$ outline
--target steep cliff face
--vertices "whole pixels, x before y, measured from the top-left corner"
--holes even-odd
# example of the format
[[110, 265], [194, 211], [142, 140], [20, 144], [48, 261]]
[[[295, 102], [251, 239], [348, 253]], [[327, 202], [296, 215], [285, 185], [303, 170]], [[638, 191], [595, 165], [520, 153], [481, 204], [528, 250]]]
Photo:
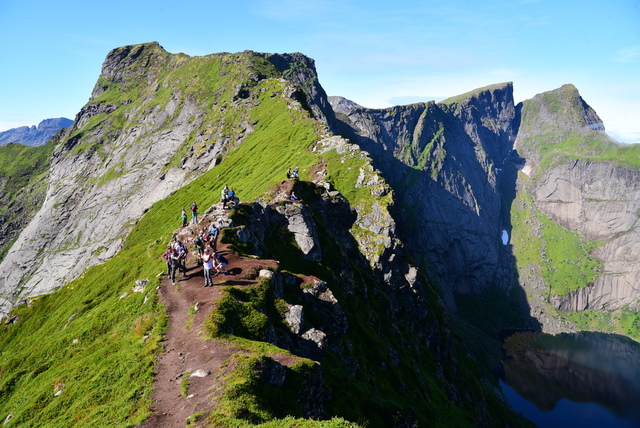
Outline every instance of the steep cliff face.
[[[280, 82], [286, 89], [272, 92], [274, 96], [284, 96], [291, 105], [312, 104], [304, 90], [294, 99], [289, 96], [301, 90], [287, 82], [301, 79], [298, 74], [311, 74], [312, 61], [296, 63], [302, 56], [270, 56], [280, 70], [262, 56], [251, 52], [194, 57], [168, 54], [157, 42], [114, 49], [107, 57], [90, 99], [78, 114], [73, 125], [53, 153], [46, 197], [40, 210], [15, 243], [0, 266], [0, 311], [5, 311], [25, 296], [50, 292], [76, 277], [88, 267], [109, 259], [120, 249], [124, 238], [135, 222], [155, 201], [160, 200], [214, 166], [252, 131], [255, 124], [250, 117], [251, 109], [259, 104], [253, 89], [263, 78], [286, 75]], [[317, 81], [306, 85], [307, 92], [316, 94]]]
[[47, 190], [47, 179], [50, 163], [50, 157], [59, 137], [57, 137], [44, 146], [32, 147], [12, 143], [0, 147], [0, 262], [22, 230], [26, 227], [41, 206]]
[[595, 248], [590, 251], [590, 256], [602, 262], [597, 275], [587, 282], [571, 284], [571, 292], [559, 294], [552, 289], [550, 302], [558, 309], [565, 311], [579, 311], [587, 309], [606, 310], [617, 309], [630, 304], [634, 309], [640, 292], [639, 236], [637, 230], [640, 210], [640, 172], [638, 168], [637, 147], [626, 147], [615, 144], [602, 132], [604, 128], [596, 113], [585, 103], [572, 85], [565, 85], [559, 89], [541, 94], [525, 102], [522, 108], [522, 125], [516, 143], [518, 154], [526, 159], [522, 169], [525, 174], [520, 176], [520, 187], [532, 195], [536, 207], [551, 220], [594, 244]]
[[509, 219], [505, 215], [505, 201], [499, 190], [501, 181], [510, 179], [500, 175], [506, 158], [514, 142], [517, 117], [512, 95], [512, 85], [508, 83], [488, 87], [437, 103], [416, 104], [381, 110], [364, 109], [347, 103], [333, 103], [357, 134], [353, 137], [358, 144], [373, 155], [375, 164], [398, 194], [402, 236], [429, 264], [439, 281], [450, 307], [455, 307], [452, 296], [456, 293], [482, 294], [492, 283], [508, 289], [512, 284], [512, 276], [508, 274], [512, 262], [501, 241], [502, 229], [508, 229]]
[[[350, 137], [373, 155], [375, 163], [397, 193], [400, 235], [421, 255], [441, 287], [450, 308], [455, 308], [454, 296], [462, 294], [484, 295], [495, 286], [509, 293], [523, 289], [529, 296], [516, 298], [516, 305], [525, 317], [519, 324], [552, 332], [575, 330], [575, 326], [558, 319], [549, 305], [559, 310], [614, 309], [629, 305], [634, 309], [638, 294], [638, 247], [636, 226], [638, 219], [638, 148], [618, 146], [607, 137], [601, 120], [572, 84], [541, 94], [516, 106], [513, 102], [511, 83], [483, 88], [439, 103], [416, 104], [380, 110], [367, 109], [337, 97], [330, 99]], [[575, 234], [571, 241], [556, 238], [556, 225]], [[532, 243], [536, 243], [536, 257], [526, 255]], [[528, 313], [539, 320], [526, 319]], [[560, 246], [566, 246], [564, 258]]]

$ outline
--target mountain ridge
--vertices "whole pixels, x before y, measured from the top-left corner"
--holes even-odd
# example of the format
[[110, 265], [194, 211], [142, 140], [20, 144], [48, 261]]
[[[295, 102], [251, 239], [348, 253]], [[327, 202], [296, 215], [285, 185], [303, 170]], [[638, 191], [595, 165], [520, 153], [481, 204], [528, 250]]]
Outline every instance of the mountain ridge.
[[[115, 48], [108, 54], [90, 99], [53, 149], [45, 202], [0, 264], [3, 309], [12, 313], [12, 324], [0, 327], [6, 365], [0, 381], [0, 405], [20, 423], [33, 417], [65, 419], [68, 415], [47, 413], [52, 397], [45, 391], [52, 383], [69, 405], [86, 390], [95, 402], [76, 411], [85, 423], [96, 423], [107, 414], [120, 424], [141, 423], [150, 413], [150, 380], [167, 319], [157, 304], [158, 271], [165, 268], [159, 256], [176, 230], [180, 209], [196, 200], [205, 211], [216, 204], [223, 183], [233, 185], [243, 203], [231, 216], [235, 224], [223, 236], [243, 255], [277, 256], [281, 269], [323, 279], [330, 293], [323, 288], [276, 279], [248, 291], [226, 288], [231, 311], [211, 310], [212, 340], [251, 340], [254, 346], [276, 346], [321, 361], [326, 390], [315, 397], [331, 414], [358, 421], [364, 414], [371, 426], [411, 426], [423, 420], [440, 425], [500, 426], [526, 423], [506, 407], [488, 370], [499, 360], [498, 333], [506, 328], [556, 332], [576, 330], [580, 320], [567, 318], [553, 307], [581, 309], [547, 297], [563, 279], [553, 270], [567, 260], [557, 261], [552, 235], [570, 238], [558, 229], [571, 210], [552, 211], [558, 200], [545, 205], [544, 182], [564, 180], [567, 162], [581, 170], [574, 153], [588, 157], [584, 165], [613, 165], [610, 145], [597, 125], [597, 117], [570, 85], [516, 106], [511, 82], [492, 85], [447, 100], [372, 110], [326, 95], [318, 81], [313, 60], [300, 54], [224, 53], [198, 57], [167, 53], [157, 42]], [[54, 362], [43, 365], [35, 355], [54, 350], [71, 364], [90, 358], [74, 345], [78, 339], [87, 348], [113, 342], [118, 351], [108, 354], [125, 362], [117, 370], [143, 373], [140, 384], [128, 382], [129, 372], [103, 385], [86, 373], [104, 371], [99, 360], [65, 375]], [[274, 414], [300, 416], [291, 401], [283, 409], [261, 402], [260, 382], [248, 394], [258, 410], [220, 408], [213, 412], [225, 425], [278, 421]], [[300, 178], [293, 187], [302, 200], [300, 208], [274, 196], [287, 168], [300, 166]], [[313, 341], [284, 321], [300, 312], [299, 324], [316, 330]], [[39, 338], [43, 349], [19, 348], [21, 330]], [[97, 395], [116, 386], [127, 391], [128, 402]], [[576, 232], [568, 246], [586, 248], [590, 257], [607, 258], [590, 248]], [[241, 379], [264, 379], [260, 363], [248, 374], [233, 373]], [[536, 123], [555, 123], [560, 132], [536, 133]], [[622, 230], [633, 236], [633, 200]], [[132, 285], [145, 278], [151, 283], [140, 293], [131, 293]], [[26, 376], [20, 361], [31, 361], [35, 375]], [[251, 361], [263, 361], [264, 352], [251, 347]], [[568, 267], [588, 265], [591, 261], [578, 258]], [[40, 315], [48, 312], [56, 321], [48, 325]], [[19, 391], [42, 391], [22, 399]], [[327, 305], [338, 303], [345, 318]], [[574, 299], [565, 291], [556, 292], [563, 298]], [[58, 334], [36, 335], [51, 328]], [[512, 238], [504, 244], [503, 230]], [[638, 182], [631, 171], [628, 183]]]
[[37, 146], [45, 144], [55, 133], [62, 129], [69, 127], [73, 122], [72, 120], [62, 117], [58, 118], [52, 118], [43, 120], [36, 126], [24, 126], [7, 130], [0, 133], [0, 146], [11, 143], [17, 143], [32, 146]]

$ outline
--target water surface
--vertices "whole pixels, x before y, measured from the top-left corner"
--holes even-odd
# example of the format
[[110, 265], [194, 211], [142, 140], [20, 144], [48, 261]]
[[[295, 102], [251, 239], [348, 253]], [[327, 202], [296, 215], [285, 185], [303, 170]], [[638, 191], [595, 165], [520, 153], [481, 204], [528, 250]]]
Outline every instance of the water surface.
[[503, 362], [504, 375], [501, 384], [504, 393], [514, 409], [541, 427], [640, 427], [640, 345], [626, 337], [599, 333], [583, 332], [553, 336], [528, 333], [519, 333], [506, 339], [504, 345], [507, 356]]

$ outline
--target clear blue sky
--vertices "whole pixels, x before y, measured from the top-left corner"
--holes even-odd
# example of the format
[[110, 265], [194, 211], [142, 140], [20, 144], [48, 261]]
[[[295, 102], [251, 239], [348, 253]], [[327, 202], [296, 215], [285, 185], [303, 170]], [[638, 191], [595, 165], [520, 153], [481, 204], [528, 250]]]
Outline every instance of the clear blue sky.
[[494, 83], [514, 81], [516, 102], [572, 82], [584, 98], [599, 114], [610, 134], [621, 142], [640, 142], [640, 0], [427, 0], [423, 1], [333, 0], [259, 0], [217, 1], [115, 0], [100, 2], [88, 1], [0, 0], [0, 131], [54, 117], [73, 117], [88, 100], [106, 54], [115, 47], [157, 40], [168, 52], [194, 55], [249, 50], [278, 53], [302, 52], [315, 60], [321, 83], [329, 95], [341, 95], [367, 107], [383, 107], [449, 97]]

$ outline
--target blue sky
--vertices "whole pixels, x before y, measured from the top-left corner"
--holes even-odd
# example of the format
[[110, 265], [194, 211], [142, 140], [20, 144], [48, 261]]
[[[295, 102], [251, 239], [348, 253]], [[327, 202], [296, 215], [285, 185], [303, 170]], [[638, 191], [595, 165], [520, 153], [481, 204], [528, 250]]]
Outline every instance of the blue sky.
[[320, 82], [329, 95], [341, 95], [367, 107], [383, 107], [449, 97], [494, 83], [513, 81], [517, 102], [568, 83], [576, 85], [586, 102], [599, 113], [609, 134], [621, 142], [640, 142], [640, 0], [579, 1], [575, 0], [429, 0], [423, 1], [299, 0], [177, 1], [113, 0], [106, 2], [78, 1], [0, 0], [0, 131], [54, 117], [73, 118], [89, 98], [107, 53], [115, 47], [157, 40], [168, 52], [194, 55], [249, 50], [278, 53], [302, 52], [315, 60]]

